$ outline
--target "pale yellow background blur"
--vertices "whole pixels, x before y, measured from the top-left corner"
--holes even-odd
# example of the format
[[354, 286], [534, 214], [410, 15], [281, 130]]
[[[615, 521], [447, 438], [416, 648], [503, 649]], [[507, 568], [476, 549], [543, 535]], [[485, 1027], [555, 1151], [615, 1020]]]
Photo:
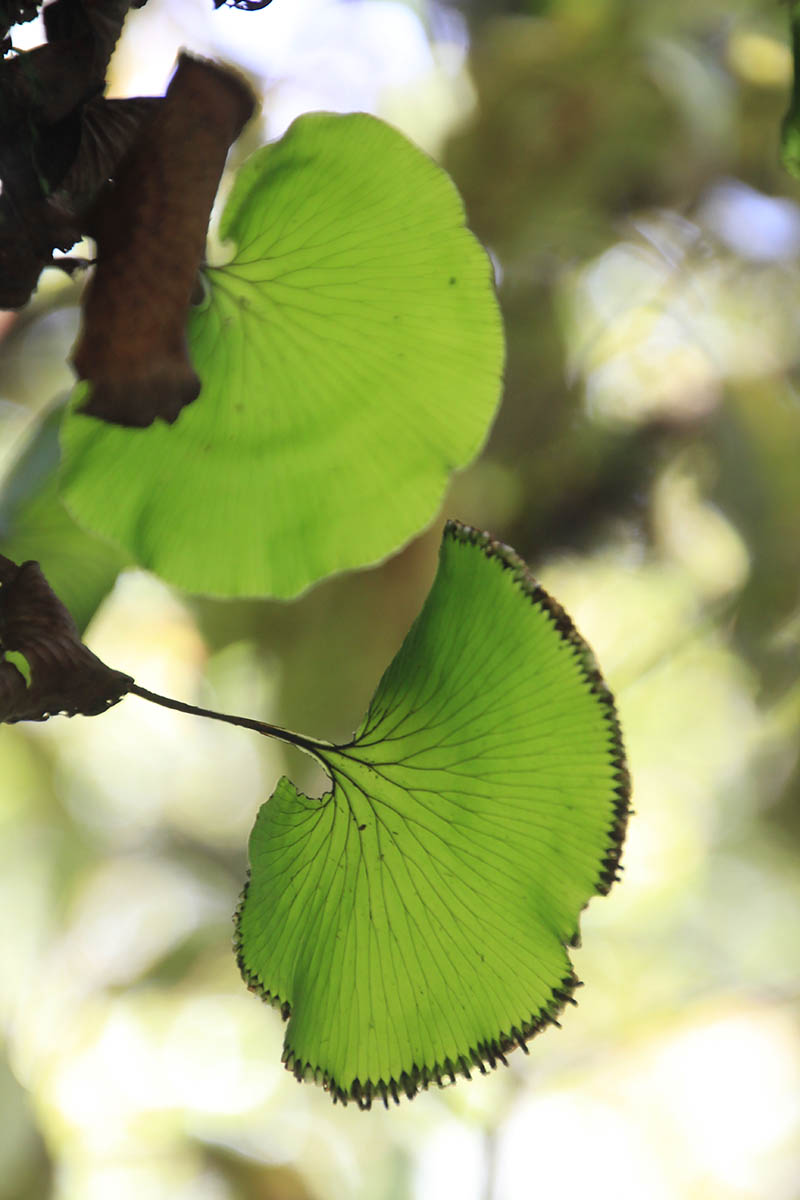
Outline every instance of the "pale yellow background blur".
[[[161, 93], [181, 45], [244, 65], [264, 95], [263, 116], [250, 127], [232, 162], [308, 108], [368, 109], [394, 122], [452, 170], [494, 258], [510, 338], [507, 398], [483, 460], [455, 482], [442, 512], [486, 527], [516, 545], [588, 638], [618, 699], [635, 789], [622, 883], [586, 911], [575, 967], [585, 983], [576, 1009], [495, 1074], [384, 1111], [343, 1110], [281, 1069], [281, 1018], [244, 990], [231, 950], [231, 918], [245, 874], [247, 837], [256, 812], [284, 771], [301, 786], [320, 787], [304, 761], [254, 735], [127, 700], [104, 716], [0, 730], [0, 1199], [19, 1200], [529, 1200], [796, 1200], [800, 1195], [800, 827], [798, 773], [800, 598], [800, 192], [777, 164], [778, 127], [792, 75], [782, 7], [774, 3], [589, 0], [470, 8], [471, 15], [386, 0], [275, 0], [263, 13], [214, 12], [210, 0], [153, 0], [131, 17], [113, 63], [112, 94]], [[138, 572], [125, 573], [90, 625], [86, 640], [101, 657], [152, 690], [335, 738], [350, 734], [432, 580], [441, 523], [385, 567], [321, 585], [295, 605], [199, 603]], [[71, 383], [65, 359], [76, 328], [78, 289], [51, 272], [0, 348], [0, 459], [7, 465], [36, 414]]]

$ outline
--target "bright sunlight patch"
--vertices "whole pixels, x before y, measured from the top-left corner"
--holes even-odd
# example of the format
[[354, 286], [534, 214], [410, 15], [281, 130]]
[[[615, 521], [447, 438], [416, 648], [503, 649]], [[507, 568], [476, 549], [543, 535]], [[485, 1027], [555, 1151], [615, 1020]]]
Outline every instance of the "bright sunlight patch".
[[593, 895], [607, 892], [616, 876], [628, 809], [628, 779], [613, 701], [586, 646], [561, 608], [537, 585], [513, 550], [453, 521], [445, 529], [438, 572], [425, 606], [381, 681], [365, 719], [351, 743], [338, 747], [316, 742], [314, 752], [333, 780], [331, 791], [317, 800], [304, 796], [285, 777], [259, 813], [250, 841], [250, 875], [237, 918], [237, 950], [244, 979], [288, 1018], [283, 1061], [298, 1077], [318, 1080], [339, 1100], [366, 1106], [493, 1065], [555, 1018], [577, 985], [566, 948], [577, 943], [579, 914]]
[[236, 246], [230, 263], [207, 270], [208, 298], [190, 317], [189, 344], [203, 390], [172, 427], [158, 420], [146, 430], [116, 427], [75, 411], [86, 399], [87, 384], [79, 385], [62, 429], [62, 496], [80, 524], [128, 551], [139, 563], [186, 590], [219, 595], [294, 595], [330, 573], [371, 563], [397, 549], [433, 518], [451, 471], [470, 463], [482, 446], [499, 399], [503, 337], [487, 256], [465, 226], [461, 200], [448, 176], [393, 128], [368, 115], [312, 114], [299, 118], [281, 140], [256, 152], [241, 169], [221, 221], [220, 234]]

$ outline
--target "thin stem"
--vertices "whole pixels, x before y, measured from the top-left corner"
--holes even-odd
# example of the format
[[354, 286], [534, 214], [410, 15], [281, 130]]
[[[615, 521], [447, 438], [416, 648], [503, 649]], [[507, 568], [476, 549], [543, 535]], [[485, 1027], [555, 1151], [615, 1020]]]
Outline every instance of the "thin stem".
[[222, 713], [179, 701], [150, 691], [134, 683], [130, 688], [129, 692], [145, 700], [173, 710], [222, 722], [252, 730], [265, 736], [272, 737], [302, 749], [318, 759], [322, 764], [328, 766], [324, 751], [334, 748], [327, 743], [318, 741], [277, 726], [250, 718]]

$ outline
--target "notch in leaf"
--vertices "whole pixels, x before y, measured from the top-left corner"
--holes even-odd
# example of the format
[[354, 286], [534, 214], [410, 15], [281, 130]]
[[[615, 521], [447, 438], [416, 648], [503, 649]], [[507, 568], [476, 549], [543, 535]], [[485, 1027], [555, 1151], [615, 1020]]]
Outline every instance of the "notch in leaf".
[[69, 613], [49, 586], [37, 562], [29, 561], [18, 565], [0, 554], [0, 721], [12, 723], [22, 720], [44, 720], [55, 714], [95, 716], [118, 702], [133, 686], [132, 678], [105, 665], [81, 642], [77, 628]]
[[89, 228], [97, 243], [97, 267], [84, 296], [82, 329], [72, 357], [78, 376], [91, 384], [82, 411], [121, 426], [147, 427], [158, 417], [171, 424], [200, 391], [201, 384], [190, 360], [186, 339], [188, 313], [204, 253], [208, 221], [228, 150], [253, 112], [254, 100], [250, 89], [233, 71], [183, 53], [164, 99], [142, 130], [107, 191], [100, 196]]
[[379, 685], [364, 722], [350, 743], [340, 746], [307, 740], [305, 746], [329, 771], [332, 790], [317, 800], [301, 795], [285, 777], [259, 813], [250, 840], [250, 874], [237, 915], [236, 951], [245, 981], [288, 1018], [283, 1060], [298, 1078], [320, 1081], [336, 1099], [369, 1108], [374, 1098], [394, 1099], [495, 1064], [555, 1019], [577, 985], [566, 947], [578, 944], [580, 912], [593, 895], [607, 893], [616, 877], [628, 812], [629, 783], [615, 707], [588, 648], [562, 609], [538, 586], [514, 551], [467, 527], [450, 521], [445, 529], [437, 575], [425, 605]]

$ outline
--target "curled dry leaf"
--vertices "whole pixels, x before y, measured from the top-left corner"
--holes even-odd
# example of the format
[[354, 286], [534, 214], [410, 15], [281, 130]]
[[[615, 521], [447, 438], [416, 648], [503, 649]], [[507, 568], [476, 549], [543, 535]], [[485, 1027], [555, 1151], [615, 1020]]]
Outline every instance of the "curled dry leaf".
[[[123, 99], [108, 99], [97, 95], [83, 106], [78, 149], [66, 174], [45, 203], [48, 226], [61, 239], [55, 244], [67, 248], [80, 238], [100, 192], [104, 190], [139, 136], [141, 129], [163, 103], [162, 97], [143, 97]], [[61, 229], [66, 220], [70, 224], [68, 229]]]
[[[0, 650], [3, 656], [0, 666], [0, 721], [12, 723], [22, 720], [42, 720], [57, 714], [93, 716], [103, 712], [122, 698], [134, 684], [132, 678], [105, 665], [82, 643], [72, 617], [49, 586], [37, 562], [29, 561], [18, 565], [0, 554]], [[29, 680], [6, 656], [9, 652], [22, 655], [28, 666]]]
[[96, 206], [90, 231], [97, 241], [97, 268], [85, 295], [82, 330], [73, 356], [76, 373], [93, 385], [82, 411], [120, 426], [147, 427], [158, 417], [170, 423], [198, 396], [201, 384], [190, 360], [186, 342], [186, 321], [204, 250], [209, 217], [228, 150], [254, 109], [251, 89], [233, 72], [213, 63], [183, 54], [165, 97]]
[[[81, 237], [83, 226], [82, 197], [73, 195], [65, 182], [73, 166], [85, 155], [84, 116], [88, 104], [99, 110], [109, 103], [101, 99], [107, 66], [131, 0], [55, 0], [43, 9], [47, 43], [0, 61], [0, 279], [0, 308], [20, 308], [27, 302], [44, 267], [55, 264], [53, 248], [67, 250]], [[0, 9], [0, 32], [7, 30], [9, 24], [34, 17], [37, 5], [5, 2]], [[94, 195], [109, 177], [108, 173], [94, 179]], [[115, 148], [114, 165], [119, 162], [126, 147], [122, 143]], [[80, 171], [85, 185], [86, 169]], [[108, 122], [112, 134], [115, 122]]]

